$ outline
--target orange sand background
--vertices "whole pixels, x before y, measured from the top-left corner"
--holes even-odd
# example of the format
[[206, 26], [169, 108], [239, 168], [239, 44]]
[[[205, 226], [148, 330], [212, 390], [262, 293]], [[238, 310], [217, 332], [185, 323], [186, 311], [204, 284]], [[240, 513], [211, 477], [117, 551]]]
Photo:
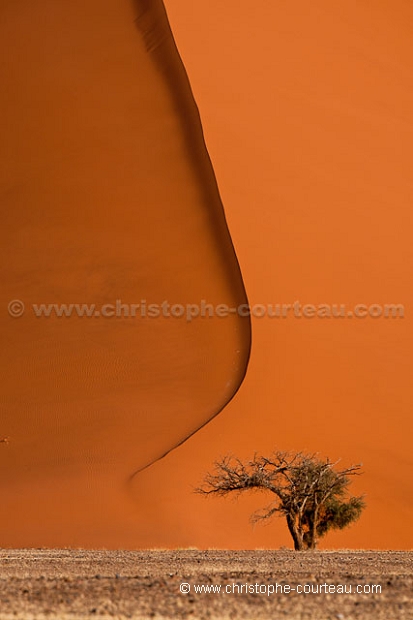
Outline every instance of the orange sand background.
[[363, 461], [365, 473], [353, 486], [366, 494], [368, 508], [357, 525], [344, 532], [329, 535], [322, 547], [413, 548], [409, 525], [413, 518], [412, 396], [413, 336], [411, 320], [413, 256], [413, 190], [411, 172], [413, 165], [413, 45], [413, 6], [408, 2], [273, 2], [168, 0], [166, 4], [174, 35], [187, 69], [200, 110], [207, 141], [251, 304], [272, 302], [291, 303], [297, 299], [304, 303], [404, 303], [404, 320], [364, 320], [256, 319], [253, 323], [253, 349], [247, 377], [234, 401], [210, 424], [178, 450], [142, 475], [137, 497], [149, 502], [142, 544], [217, 546], [234, 548], [291, 545], [283, 522], [253, 529], [248, 522], [249, 511], [268, 501], [266, 496], [228, 500], [206, 500], [190, 494], [217, 456], [230, 452], [244, 456], [274, 448], [315, 450], [347, 463]]
[[74, 479], [61, 488], [52, 481], [39, 487], [30, 482], [3, 502], [2, 546], [70, 545], [114, 547], [158, 547], [181, 546], [247, 548], [291, 545], [283, 522], [275, 521], [271, 527], [250, 527], [248, 514], [270, 499], [262, 496], [232, 500], [205, 500], [192, 493], [215, 458], [228, 452], [244, 457], [274, 449], [308, 449], [348, 462], [364, 462], [365, 475], [354, 483], [354, 490], [367, 493], [368, 508], [359, 523], [350, 530], [329, 536], [323, 547], [411, 548], [412, 497], [411, 414], [412, 330], [410, 312], [412, 297], [412, 181], [413, 148], [411, 114], [413, 99], [412, 6], [407, 2], [349, 2], [339, 5], [324, 1], [288, 3], [204, 0], [167, 0], [166, 5], [176, 39], [194, 91], [250, 303], [347, 303], [404, 303], [406, 316], [402, 320], [368, 319], [257, 319], [253, 321], [253, 350], [247, 377], [236, 397], [220, 415], [179, 448], [135, 478], [131, 496], [103, 476], [92, 484]]

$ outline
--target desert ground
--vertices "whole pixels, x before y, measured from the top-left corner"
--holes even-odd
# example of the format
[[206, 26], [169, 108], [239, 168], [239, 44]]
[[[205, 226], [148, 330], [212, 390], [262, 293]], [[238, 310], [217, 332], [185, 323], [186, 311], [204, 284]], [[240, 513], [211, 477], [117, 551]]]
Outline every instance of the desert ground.
[[[413, 552], [395, 551], [345, 551], [295, 552], [287, 550], [225, 551], [212, 550], [206, 551], [190, 550], [110, 551], [30, 549], [32, 550], [0, 550], [0, 620], [16, 619], [33, 620], [60, 618], [59, 620], [94, 618], [141, 619], [215, 619], [244, 618], [252, 619], [329, 620], [405, 620], [413, 618]], [[196, 593], [198, 586], [222, 586], [219, 593]], [[325, 592], [332, 585], [338, 590], [340, 585], [352, 588], [352, 593]], [[322, 593], [299, 593], [299, 585], [305, 590], [322, 588]], [[381, 592], [372, 592], [373, 586], [381, 586]], [[181, 583], [184, 589], [189, 593], [180, 592]]]

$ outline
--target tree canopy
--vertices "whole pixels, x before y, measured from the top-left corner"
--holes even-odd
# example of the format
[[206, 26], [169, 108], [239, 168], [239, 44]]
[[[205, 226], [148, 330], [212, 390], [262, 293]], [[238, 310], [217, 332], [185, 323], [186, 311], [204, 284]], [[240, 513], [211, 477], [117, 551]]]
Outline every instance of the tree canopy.
[[309, 454], [302, 452], [288, 452], [276, 451], [268, 457], [257, 455], [250, 461], [244, 462], [237, 458], [228, 456], [216, 461], [213, 473], [208, 473], [201, 487], [195, 491], [206, 496], [225, 496], [231, 493], [240, 493], [251, 490], [269, 491], [275, 495], [274, 501], [268, 506], [251, 517], [254, 522], [268, 519], [275, 515], [284, 516], [296, 550], [315, 549], [319, 539], [324, 536], [332, 529], [343, 529], [358, 519], [366, 505], [363, 496], [350, 496], [348, 490], [352, 476], [361, 474], [361, 464], [353, 465], [343, 469], [337, 469], [338, 462], [319, 458], [317, 454]]

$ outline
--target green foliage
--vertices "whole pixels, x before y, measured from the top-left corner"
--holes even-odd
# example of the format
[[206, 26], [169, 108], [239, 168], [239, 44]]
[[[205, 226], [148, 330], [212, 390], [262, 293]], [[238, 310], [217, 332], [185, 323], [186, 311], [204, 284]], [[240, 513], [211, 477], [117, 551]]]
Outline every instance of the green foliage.
[[348, 501], [340, 501], [335, 497], [331, 497], [326, 503], [320, 515], [319, 521], [317, 525], [317, 533], [318, 537], [324, 536], [329, 530], [334, 529], [342, 530], [358, 519], [366, 505], [364, 499], [361, 497], [350, 497]]

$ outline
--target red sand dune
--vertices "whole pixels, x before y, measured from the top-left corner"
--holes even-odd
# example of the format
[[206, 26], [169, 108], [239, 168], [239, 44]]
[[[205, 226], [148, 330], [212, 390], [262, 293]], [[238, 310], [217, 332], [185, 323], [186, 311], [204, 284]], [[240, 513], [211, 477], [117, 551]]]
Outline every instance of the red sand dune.
[[[116, 504], [115, 493], [126, 495], [126, 485], [135, 472], [165, 454], [217, 414], [237, 390], [245, 372], [249, 349], [249, 319], [234, 315], [187, 321], [182, 317], [36, 317], [30, 304], [71, 303], [116, 305], [137, 303], [156, 304], [225, 304], [232, 307], [246, 302], [241, 276], [227, 227], [212, 167], [204, 143], [199, 116], [182, 63], [174, 45], [162, 1], [57, 2], [1, 2], [2, 89], [1, 114], [4, 131], [2, 146], [2, 307], [12, 300], [22, 300], [26, 306], [24, 317], [2, 315], [2, 361], [1, 432], [10, 441], [1, 454], [0, 473], [5, 507], [2, 529], [14, 544], [23, 544], [30, 529], [32, 503], [40, 507], [35, 521], [45, 529], [59, 529], [59, 544], [71, 543], [73, 528], [80, 534], [88, 519], [82, 497], [98, 487], [103, 504]], [[68, 506], [60, 500], [70, 486]], [[16, 523], [10, 524], [10, 514], [18, 514]], [[108, 519], [105, 507], [99, 519]]]
[[[239, 392], [221, 414], [178, 449], [133, 479], [133, 493], [125, 494], [119, 480], [130, 466], [139, 467], [139, 438], [132, 432], [137, 418], [127, 409], [134, 422], [114, 428], [127, 444], [110, 444], [105, 455], [105, 426], [64, 429], [77, 434], [75, 446], [43, 435], [30, 442], [28, 431], [40, 422], [16, 405], [25, 378], [29, 378], [27, 358], [4, 354], [5, 386], [13, 392], [15, 414], [1, 414], [10, 424], [19, 419], [19, 445], [7, 429], [11, 444], [0, 447], [2, 486], [2, 545], [159, 546], [276, 547], [290, 543], [283, 522], [253, 530], [247, 521], [251, 510], [270, 500], [262, 495], [237, 501], [205, 500], [191, 493], [215, 458], [229, 451], [244, 456], [274, 448], [311, 450], [350, 462], [364, 462], [365, 475], [355, 481], [355, 491], [367, 493], [368, 508], [358, 524], [345, 532], [328, 536], [324, 547], [411, 548], [412, 494], [412, 320], [412, 183], [413, 147], [411, 114], [413, 95], [412, 7], [408, 1], [334, 4], [326, 0], [277, 2], [167, 0], [165, 7], [201, 113], [205, 134], [251, 303], [321, 303], [370, 304], [403, 303], [405, 319], [321, 320], [311, 319], [256, 319], [253, 324], [254, 344], [247, 378]], [[99, 44], [106, 43], [107, 58], [100, 63], [106, 78], [97, 80], [92, 66], [84, 78], [78, 75], [79, 61], [71, 68], [77, 81], [86, 81], [93, 106], [83, 118], [84, 143], [92, 142], [98, 163], [86, 173], [83, 158], [78, 159], [84, 193], [93, 189], [107, 209], [101, 225], [111, 223], [110, 243], [128, 251], [128, 233], [140, 238], [134, 247], [144, 255], [153, 246], [134, 230], [132, 215], [127, 225], [109, 209], [136, 200], [139, 191], [132, 176], [158, 158], [142, 154], [136, 167], [123, 153], [133, 151], [127, 128], [121, 128], [130, 87], [114, 133], [127, 137], [115, 160], [106, 154], [99, 118], [103, 98], [113, 113], [119, 101], [116, 89], [106, 87], [108, 70], [119, 86], [129, 79], [128, 40], [143, 52], [136, 31], [125, 34], [131, 5], [105, 2], [112, 9], [110, 31], [101, 10], [93, 14]], [[81, 476], [74, 470], [64, 480], [57, 467], [31, 468], [35, 456], [40, 467], [41, 454], [61, 454], [63, 444], [70, 453], [103, 455], [92, 476]], [[178, 144], [167, 164], [187, 161], [179, 179], [168, 166], [161, 184], [155, 174], [150, 189], [169, 202], [174, 183], [184, 192], [182, 205], [188, 204], [185, 189], [199, 187], [199, 176], [194, 183], [193, 158], [184, 158]], [[8, 250], [2, 281], [11, 282], [11, 267], [17, 259], [36, 265], [28, 244], [31, 236], [23, 227], [17, 251]], [[66, 178], [58, 212], [53, 190], [46, 197], [52, 213], [66, 214], [65, 232], [71, 201], [80, 197]], [[81, 262], [67, 290], [97, 296], [99, 281], [91, 289]], [[65, 8], [65, 28], [76, 33], [81, 47], [90, 42], [84, 16], [78, 25]], [[90, 384], [110, 392], [116, 382], [111, 367], [101, 376], [102, 368], [92, 371]], [[227, 365], [238, 339], [229, 340], [227, 319], [212, 346], [227, 342], [230, 346], [215, 379]], [[225, 293], [232, 299], [241, 293], [230, 294], [220, 260], [216, 270], [205, 270], [210, 288], [226, 282]], [[16, 183], [7, 195], [24, 206], [36, 187]], [[8, 323], [6, 336], [28, 344], [23, 328], [26, 316]], [[14, 63], [19, 62], [11, 27], [2, 28], [2, 41]], [[199, 275], [205, 262], [199, 261], [188, 274], [188, 261], [181, 263], [199, 293], [205, 289]], [[86, 199], [78, 215], [77, 232], [95, 217]], [[130, 328], [126, 337], [131, 362], [149, 372], [130, 340]], [[34, 322], [28, 333], [37, 352], [36, 331], [50, 329], [51, 321]], [[137, 302], [132, 272], [119, 294]], [[5, 308], [9, 299], [30, 291], [21, 285], [3, 292]], [[167, 248], [163, 261], [168, 285], [175, 265]], [[8, 123], [10, 135], [21, 132], [20, 143], [27, 149], [26, 128]], [[69, 113], [80, 101], [60, 87]], [[25, 46], [38, 31], [31, 17], [26, 26]], [[51, 132], [43, 148], [55, 153], [59, 144]], [[5, 100], [22, 100], [15, 81]], [[48, 41], [50, 27], [42, 17], [41, 40]], [[11, 15], [17, 3], [1, 1], [0, 6]], [[130, 389], [115, 404], [133, 402]], [[53, 3], [43, 2], [48, 14], [60, 11]], [[47, 102], [35, 99], [30, 107], [44, 110]], [[40, 129], [33, 125], [33, 144], [40, 141]], [[187, 365], [195, 374], [200, 360], [195, 358]], [[195, 402], [185, 411], [202, 416]], [[179, 301], [189, 293], [184, 277]], [[91, 430], [104, 434], [90, 445]], [[58, 123], [49, 109], [47, 116], [50, 126]], [[160, 230], [169, 234], [172, 227], [166, 222]], [[100, 321], [87, 321], [100, 331]], [[52, 178], [58, 180], [58, 159]], [[45, 73], [42, 84], [54, 81]], [[166, 123], [163, 134], [175, 129]], [[20, 160], [29, 166], [29, 155]], [[61, 331], [61, 319], [53, 324]]]

